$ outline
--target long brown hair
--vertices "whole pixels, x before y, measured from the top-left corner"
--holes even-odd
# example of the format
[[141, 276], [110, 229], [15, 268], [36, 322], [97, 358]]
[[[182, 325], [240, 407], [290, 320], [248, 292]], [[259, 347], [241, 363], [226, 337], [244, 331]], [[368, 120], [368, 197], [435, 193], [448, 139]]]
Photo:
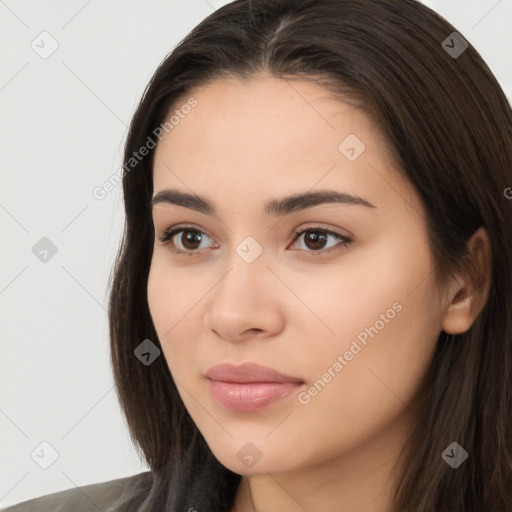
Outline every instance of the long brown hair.
[[[395, 512], [484, 512], [512, 510], [512, 228], [512, 112], [503, 90], [477, 51], [461, 37], [450, 23], [416, 0], [238, 0], [218, 9], [204, 20], [162, 61], [147, 87], [132, 120], [125, 148], [123, 185], [126, 220], [124, 233], [113, 271], [109, 309], [112, 365], [117, 391], [135, 445], [151, 469], [154, 481], [143, 510], [174, 509], [189, 503], [199, 510], [230, 510], [240, 478], [215, 460], [182, 402], [163, 356], [146, 367], [133, 353], [145, 338], [160, 346], [149, 311], [147, 296], [147, 282], [155, 237], [151, 214], [153, 149], [131, 169], [133, 154], [146, 145], [169, 114], [193, 89], [225, 76], [248, 78], [263, 70], [285, 80], [311, 80], [366, 112], [378, 126], [396, 155], [398, 169], [418, 191], [426, 210], [430, 246], [435, 264], [435, 276], [439, 283], [456, 272], [472, 269], [466, 253], [466, 241], [481, 225], [487, 229], [492, 247], [492, 280], [487, 303], [467, 332], [451, 337], [441, 330], [436, 352], [425, 379], [425, 407], [402, 455], [406, 458], [393, 501]], [[180, 482], [205, 467], [217, 497], [204, 504], [188, 500]], [[442, 460], [441, 453], [455, 440], [470, 456], [455, 470]]]

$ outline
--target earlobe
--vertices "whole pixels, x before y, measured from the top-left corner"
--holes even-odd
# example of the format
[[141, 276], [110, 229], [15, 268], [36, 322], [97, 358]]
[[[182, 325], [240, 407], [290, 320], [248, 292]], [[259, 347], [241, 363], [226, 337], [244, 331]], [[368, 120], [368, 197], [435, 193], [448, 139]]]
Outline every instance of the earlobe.
[[451, 299], [446, 310], [442, 325], [442, 329], [449, 334], [460, 334], [468, 331], [483, 308], [489, 295], [492, 271], [491, 252], [490, 240], [487, 232], [484, 227], [480, 227], [472, 236], [468, 243], [468, 251], [473, 256], [474, 266], [468, 269], [466, 274], [454, 284], [450, 294]]

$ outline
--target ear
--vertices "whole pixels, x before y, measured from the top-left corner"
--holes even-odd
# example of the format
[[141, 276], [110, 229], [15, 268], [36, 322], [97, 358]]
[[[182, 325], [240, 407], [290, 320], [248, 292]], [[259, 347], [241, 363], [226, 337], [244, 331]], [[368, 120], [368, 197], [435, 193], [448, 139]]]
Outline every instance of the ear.
[[478, 315], [486, 303], [489, 293], [492, 273], [491, 248], [489, 237], [487, 232], [483, 226], [475, 232], [467, 243], [468, 249], [474, 260], [475, 267], [473, 272], [468, 271], [463, 277], [459, 276], [457, 282], [451, 284], [448, 299], [448, 304], [441, 328], [448, 334], [460, 334], [469, 330]]

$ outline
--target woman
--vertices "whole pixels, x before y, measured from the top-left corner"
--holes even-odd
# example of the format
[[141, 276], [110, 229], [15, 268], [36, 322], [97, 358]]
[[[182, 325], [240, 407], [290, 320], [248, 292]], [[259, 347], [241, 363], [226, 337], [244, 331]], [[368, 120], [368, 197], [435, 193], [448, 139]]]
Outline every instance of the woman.
[[512, 111], [500, 86], [475, 49], [445, 20], [415, 0], [238, 0], [217, 10], [199, 24], [159, 66], [133, 118], [126, 145], [123, 180], [126, 226], [113, 275], [109, 314], [113, 369], [118, 393], [134, 442], [152, 471], [28, 501], [7, 510], [212, 511], [307, 511], [471, 512], [512, 510], [512, 188]]

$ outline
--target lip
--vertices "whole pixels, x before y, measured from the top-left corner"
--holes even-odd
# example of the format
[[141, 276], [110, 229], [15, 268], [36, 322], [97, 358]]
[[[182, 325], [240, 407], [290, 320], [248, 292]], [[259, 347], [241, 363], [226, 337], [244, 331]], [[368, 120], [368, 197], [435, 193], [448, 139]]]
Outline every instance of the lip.
[[206, 371], [205, 376], [209, 379], [217, 381], [236, 383], [260, 383], [264, 382], [277, 383], [284, 383], [288, 382], [303, 383], [304, 381], [300, 378], [289, 376], [270, 368], [253, 363], [248, 362], [240, 365], [235, 365], [228, 363], [224, 363], [216, 365]]
[[222, 406], [227, 409], [246, 412], [259, 410], [282, 398], [287, 397], [300, 388], [305, 383], [302, 379], [284, 374], [273, 369], [252, 363], [245, 363], [241, 365], [235, 365], [228, 363], [223, 363], [210, 368], [205, 374], [213, 398]]

